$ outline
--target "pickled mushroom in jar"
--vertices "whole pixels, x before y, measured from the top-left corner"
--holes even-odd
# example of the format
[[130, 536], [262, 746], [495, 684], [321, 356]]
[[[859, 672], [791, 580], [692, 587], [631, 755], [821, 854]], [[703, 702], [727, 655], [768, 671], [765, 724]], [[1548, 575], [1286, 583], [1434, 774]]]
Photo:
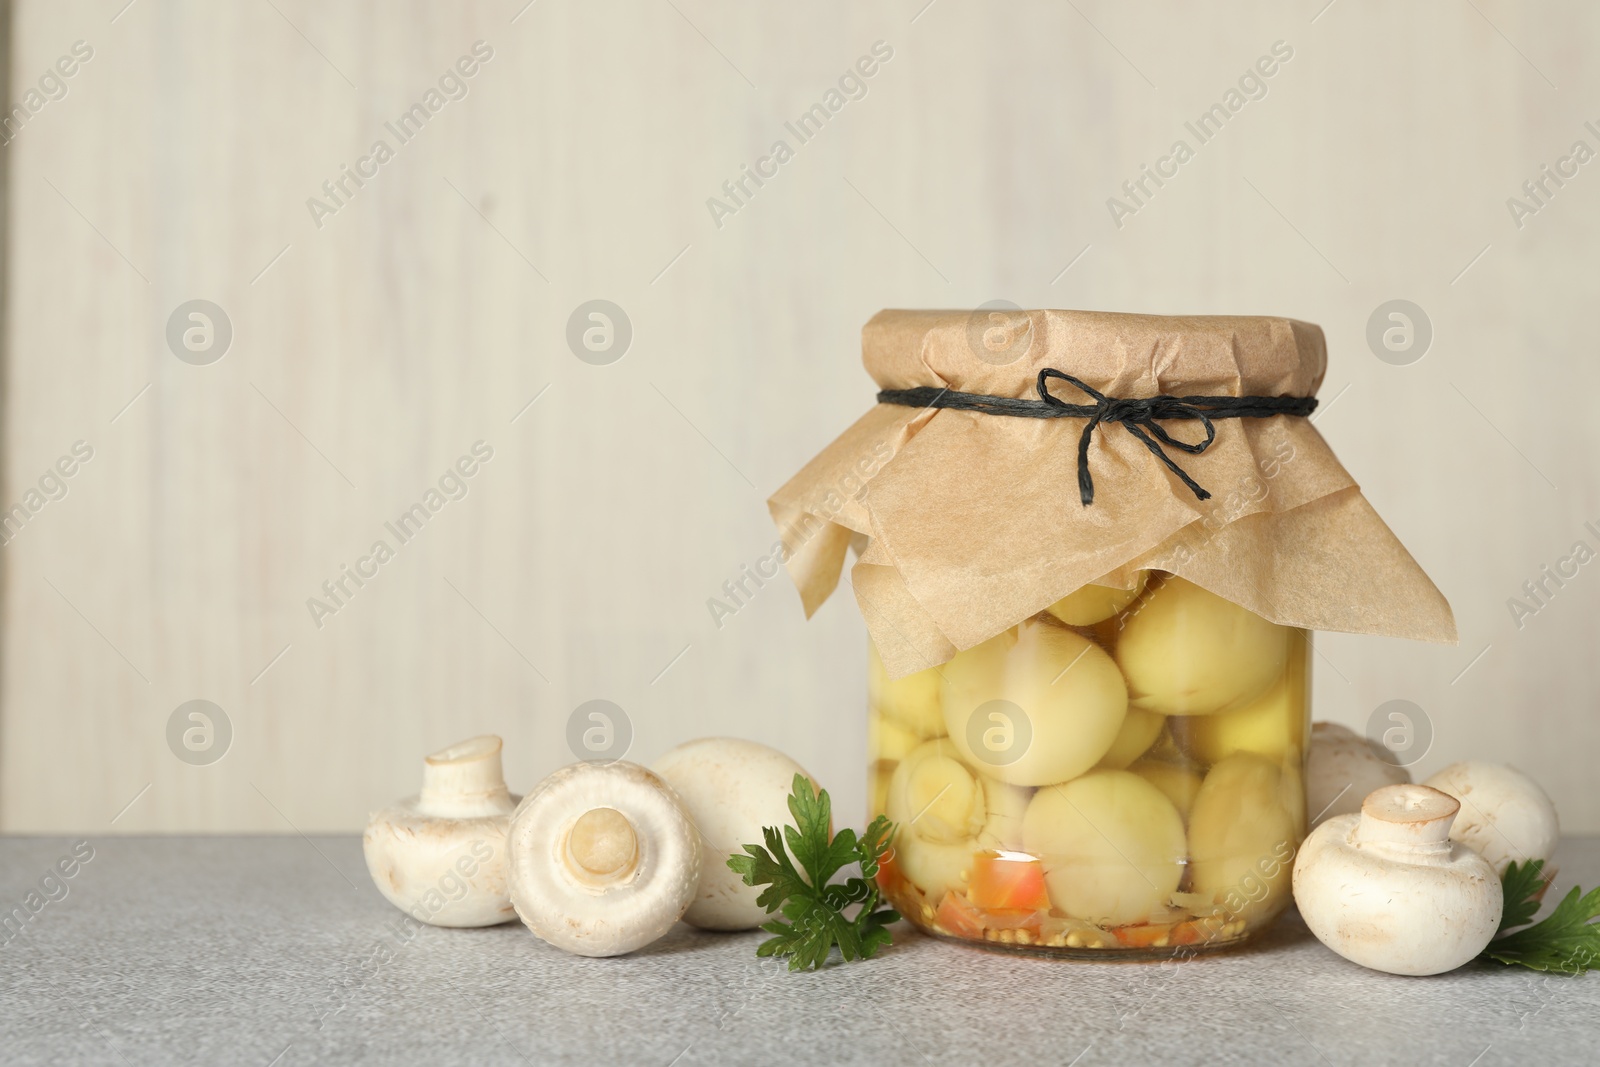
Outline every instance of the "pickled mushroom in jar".
[[1138, 775], [1122, 770], [1096, 770], [1073, 780], [1038, 790], [1024, 815], [1023, 850], [1041, 859], [1053, 908], [1071, 917], [1107, 926], [1139, 922], [1161, 911], [1181, 881], [1186, 847], [1183, 823], [1176, 809], [1162, 792]]
[[[990, 701], [1002, 698], [1004, 694], [1004, 677], [1008, 654], [1017, 643], [1018, 627], [1012, 627], [973, 647], [959, 652], [941, 667], [940, 705], [941, 713], [940, 732], [945, 733], [949, 724], [956, 719], [951, 712], [956, 709], [971, 711]], [[961, 715], [959, 724], [965, 728], [965, 715]]]
[[1195, 799], [1188, 819], [1192, 890], [1225, 905], [1232, 914], [1244, 916], [1275, 912], [1287, 904], [1294, 853], [1304, 832], [1304, 788], [1297, 770], [1247, 751], [1225, 757], [1209, 771]]
[[1014, 851], [1023, 849], [1023, 818], [1034, 791], [1030, 788], [1013, 785], [986, 776], [982, 779], [987, 811], [986, 822], [976, 838], [980, 848]]
[[1203, 782], [1203, 776], [1188, 765], [1164, 760], [1146, 758], [1135, 763], [1127, 769], [1138, 775], [1161, 791], [1176, 808], [1183, 820], [1187, 823], [1194, 800]]
[[945, 731], [940, 699], [941, 680], [938, 668], [928, 668], [897, 679], [890, 678], [875, 645], [869, 641], [868, 690], [870, 708], [919, 739], [938, 736]]
[[872, 763], [869, 776], [871, 806], [868, 819], [886, 811], [889, 788], [893, 773], [898, 765], [898, 761], [879, 759]]
[[975, 855], [975, 844], [969, 841], [952, 844], [929, 841], [897, 831], [893, 844], [894, 852], [899, 869], [906, 879], [930, 900], [942, 900], [948, 892], [962, 890], [968, 877]]
[[1121, 730], [1127, 709], [1127, 688], [1113, 660], [1098, 644], [1053, 621], [1036, 618], [960, 654], [944, 666], [944, 715], [950, 738], [966, 761], [984, 774], [1015, 785], [1038, 786], [1070, 780], [1093, 766], [1107, 753]]
[[1165, 715], [1140, 708], [1130, 706], [1118, 735], [1097, 766], [1110, 769], [1125, 769], [1150, 749], [1167, 721]]
[[950, 889], [960, 889], [978, 846], [975, 838], [984, 828], [988, 815], [983, 781], [961, 762], [958, 753], [947, 737], [923, 743], [898, 764], [890, 780], [884, 811], [896, 826], [893, 847], [897, 867], [913, 885], [935, 901]]
[[923, 740], [896, 720], [877, 714], [869, 717], [869, 744], [874, 757], [881, 760], [897, 761], [903, 758], [919, 745]]
[[1086, 585], [1052, 604], [1047, 610], [1063, 623], [1073, 626], [1091, 626], [1109, 619], [1127, 607], [1145, 590], [1149, 571], [1139, 571], [1133, 589], [1122, 589], [1095, 584]]
[[1116, 643], [1116, 661], [1126, 679], [1131, 704], [1168, 715], [1205, 715], [1233, 708], [1263, 692], [1284, 671], [1288, 657], [1290, 629], [1270, 622], [1250, 611], [1185, 580], [1169, 575], [1128, 613]]
[[1087, 628], [1094, 639], [1104, 650], [1114, 655], [1116, 641], [1126, 616], [1117, 615]]
[[1284, 673], [1257, 697], [1234, 709], [1212, 715], [1176, 717], [1171, 720], [1173, 737], [1181, 748], [1201, 763], [1215, 764], [1234, 752], [1252, 752], [1277, 762], [1299, 762], [1306, 745], [1306, 655], [1295, 649]]

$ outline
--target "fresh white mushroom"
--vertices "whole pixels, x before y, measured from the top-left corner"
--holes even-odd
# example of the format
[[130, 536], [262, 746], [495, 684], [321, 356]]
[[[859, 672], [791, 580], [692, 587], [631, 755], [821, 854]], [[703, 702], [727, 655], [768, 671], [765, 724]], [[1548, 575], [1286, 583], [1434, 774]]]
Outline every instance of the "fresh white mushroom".
[[743, 854], [743, 845], [763, 842], [763, 826], [784, 826], [794, 821], [787, 805], [796, 773], [810, 777], [793, 759], [770, 747], [743, 739], [721, 737], [694, 740], [670, 750], [654, 762], [653, 769], [672, 787], [701, 836], [705, 854], [696, 895], [683, 917], [691, 925], [710, 930], [754, 929], [772, 918], [756, 901], [762, 888], [749, 886], [725, 862], [730, 855]]
[[944, 715], [950, 738], [966, 761], [986, 775], [1017, 785], [1036, 786], [1066, 781], [1093, 767], [1109, 750], [1121, 730], [1127, 709], [1127, 688], [1111, 657], [1097, 644], [1051, 619], [1040, 617], [958, 655], [942, 668], [945, 681]]
[[1024, 850], [1041, 859], [1050, 900], [1055, 909], [1073, 918], [1110, 926], [1139, 922], [1159, 911], [1181, 882], [1186, 839], [1181, 818], [1164, 794], [1140, 776], [1122, 770], [1095, 770], [1071, 781], [1037, 790], [1022, 820]]
[[1130, 611], [1116, 641], [1116, 659], [1125, 676], [1131, 705], [1170, 715], [1197, 715], [1229, 710], [1258, 695], [1283, 672], [1288, 658], [1291, 629], [1272, 623], [1250, 611], [1179, 577], [1169, 576], [1157, 587], [1146, 592], [1137, 611]]
[[508, 837], [511, 900], [518, 915], [533, 932], [553, 946], [584, 956], [616, 956], [642, 948], [664, 935], [692, 903], [699, 883], [702, 859], [699, 835], [671, 787], [653, 772], [634, 763], [589, 761], [562, 767], [536, 786], [513, 812]]
[[1451, 824], [1461, 807], [1455, 798], [1425, 785], [1397, 784], [1382, 787], [1365, 797], [1361, 813], [1337, 816], [1318, 827], [1302, 845], [1293, 872], [1293, 896], [1307, 925], [1324, 944], [1354, 963], [1393, 974], [1432, 975], [1454, 969], [1475, 958], [1496, 933], [1503, 907], [1502, 883], [1487, 860], [1466, 846], [1450, 841]]
[[1454, 763], [1423, 783], [1449, 794], [1461, 802], [1461, 810], [1451, 827], [1450, 837], [1481, 854], [1501, 875], [1513, 859], [1522, 864], [1534, 859], [1550, 860], [1559, 838], [1559, 820], [1552, 800], [1531, 778], [1510, 766], [1480, 761]]
[[1343, 726], [1327, 722], [1319, 722], [1312, 725], [1306, 781], [1307, 803], [1313, 827], [1336, 816], [1358, 813], [1366, 796], [1376, 789], [1388, 785], [1410, 783], [1410, 771], [1386, 758], [1387, 750], [1373, 741]]
[[519, 798], [509, 795], [503, 778], [500, 737], [485, 734], [425, 757], [421, 792], [371, 814], [363, 836], [363, 851], [369, 872], [384, 898], [419, 921], [446, 927], [481, 927], [508, 921], [516, 917], [508, 896], [505, 842], [509, 818]]

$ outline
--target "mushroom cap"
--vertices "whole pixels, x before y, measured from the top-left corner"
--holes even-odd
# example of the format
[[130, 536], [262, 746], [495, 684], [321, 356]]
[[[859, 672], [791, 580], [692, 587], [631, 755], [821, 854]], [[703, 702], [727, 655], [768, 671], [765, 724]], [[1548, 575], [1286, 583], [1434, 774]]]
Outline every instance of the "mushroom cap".
[[1336, 816], [1359, 813], [1364, 799], [1373, 791], [1384, 786], [1411, 782], [1409, 770], [1384, 759], [1375, 742], [1341, 725], [1329, 722], [1317, 722], [1312, 725], [1306, 780], [1307, 808], [1315, 826]]
[[1483, 855], [1500, 875], [1512, 861], [1550, 860], [1559, 839], [1559, 822], [1555, 806], [1547, 794], [1527, 775], [1510, 766], [1484, 761], [1456, 762], [1428, 779], [1425, 784], [1447, 793], [1462, 803], [1449, 836]]
[[1307, 653], [1299, 645], [1293, 645], [1285, 671], [1256, 697], [1233, 709], [1211, 715], [1173, 716], [1168, 724], [1177, 746], [1199, 763], [1216, 764], [1235, 752], [1246, 751], [1256, 753], [1277, 762], [1300, 762], [1305, 749], [1309, 718], [1307, 711], [1309, 695]]
[[1126, 769], [1151, 748], [1167, 722], [1167, 717], [1158, 713], [1130, 706], [1119, 730], [1109, 749], [1096, 765], [1098, 769]]
[[937, 668], [927, 668], [897, 679], [890, 678], [875, 644], [868, 641], [868, 704], [885, 720], [893, 723], [919, 740], [942, 733], [944, 728], [940, 696], [941, 674]]
[[506, 922], [516, 918], [508, 893], [506, 838], [510, 816], [506, 814], [458, 819], [437, 817], [418, 811], [419, 799], [415, 795], [372, 814], [363, 835], [363, 851], [368, 870], [379, 891], [389, 902], [419, 921], [442, 927], [482, 927]]
[[1202, 775], [1187, 764], [1174, 763], [1148, 757], [1135, 763], [1127, 769], [1139, 775], [1156, 787], [1171, 801], [1186, 825], [1194, 802], [1203, 783]]
[[[980, 846], [975, 838], [987, 828], [988, 800], [981, 776], [965, 763], [949, 737], [927, 740], [898, 764], [890, 778], [884, 812], [895, 825], [892, 848], [897, 866], [909, 881], [932, 900], [940, 900], [948, 890], [961, 888]], [[1020, 834], [1020, 825], [1009, 825], [1006, 829]], [[1007, 799], [1007, 795], [998, 793], [996, 798]]]
[[[573, 764], [554, 772], [528, 793], [511, 817], [508, 838], [511, 900], [522, 922], [547, 943], [578, 955], [601, 957], [620, 955], [648, 945], [666, 933], [690, 905], [699, 882], [702, 860], [699, 836], [673, 789], [652, 771], [627, 761], [592, 761]], [[584, 816], [608, 809], [624, 818], [637, 846], [626, 868], [607, 878], [580, 878], [571, 855], [574, 828]]]
[[772, 918], [756, 901], [762, 889], [743, 884], [742, 878], [725, 864], [729, 856], [743, 853], [743, 844], [763, 842], [763, 826], [786, 826], [793, 820], [787, 804], [796, 773], [817, 782], [795, 761], [773, 748], [743, 738], [716, 737], [693, 740], [673, 748], [656, 760], [652, 767], [673, 788], [699, 832], [706, 854], [693, 902], [682, 918], [698, 928], [713, 930], [752, 930]]
[[1136, 571], [1134, 586], [1127, 589], [1097, 584], [1086, 585], [1055, 602], [1047, 610], [1062, 622], [1071, 626], [1088, 626], [1105, 621], [1123, 610], [1144, 592], [1149, 576], [1149, 570]]
[[[1499, 878], [1481, 855], [1438, 834], [1449, 827], [1448, 797], [1429, 798], [1427, 787], [1404, 784], [1381, 788], [1368, 798], [1362, 814], [1339, 815], [1321, 824], [1302, 844], [1293, 869], [1293, 894], [1303, 920], [1319, 940], [1345, 958], [1372, 969], [1400, 975], [1431, 975], [1454, 969], [1472, 960], [1493, 938], [1502, 915], [1503, 895]], [[1407, 817], [1415, 819], [1414, 833], [1404, 833]]]
[[1023, 820], [1023, 851], [1041, 859], [1051, 905], [1070, 917], [1109, 926], [1140, 922], [1159, 911], [1180, 883], [1184, 873], [1185, 835], [1182, 819], [1166, 796], [1143, 778], [1126, 770], [1095, 770], [1070, 781], [1039, 789], [1031, 798]]
[[1288, 660], [1291, 631], [1180, 577], [1170, 576], [1144, 593], [1139, 609], [1128, 614], [1115, 646], [1116, 661], [1126, 679], [1130, 704], [1167, 715], [1198, 715], [1230, 710], [1259, 695], [1283, 672]]
[[[1083, 774], [1109, 753], [1121, 732], [1129, 705], [1127, 688], [1114, 660], [1096, 643], [1049, 617], [1027, 622], [960, 653], [943, 666], [945, 726], [962, 759], [986, 775], [1018, 786], [1040, 786], [1063, 782]], [[989, 749], [975, 752], [974, 743]]]
[[1195, 796], [1187, 820], [1190, 874], [1193, 890], [1220, 900], [1233, 900], [1229, 910], [1252, 921], [1269, 918], [1288, 906], [1289, 860], [1304, 834], [1305, 815], [1303, 789], [1297, 767], [1291, 762], [1277, 763], [1256, 753], [1241, 751], [1225, 758], [1210, 769]]

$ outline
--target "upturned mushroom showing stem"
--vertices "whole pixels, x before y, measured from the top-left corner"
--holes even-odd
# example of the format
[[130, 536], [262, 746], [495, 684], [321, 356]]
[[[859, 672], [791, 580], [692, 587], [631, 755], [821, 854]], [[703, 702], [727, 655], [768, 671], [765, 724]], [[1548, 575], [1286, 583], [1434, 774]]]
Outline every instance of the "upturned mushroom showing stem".
[[1302, 845], [1293, 873], [1294, 898], [1308, 927], [1324, 944], [1351, 961], [1376, 970], [1405, 975], [1431, 975], [1454, 969], [1473, 959], [1494, 937], [1503, 910], [1502, 883], [1488, 862], [1476, 852], [1450, 840], [1450, 829], [1461, 806], [1454, 798], [1429, 786], [1401, 784], [1379, 788], [1366, 797], [1359, 815], [1338, 815], [1319, 826]]
[[612, 956], [634, 951], [658, 939], [681, 917], [693, 899], [702, 873], [699, 835], [670, 786], [652, 772], [631, 762], [581, 762], [556, 771], [527, 795], [512, 817], [508, 836], [511, 899], [518, 915], [535, 934], [554, 946], [579, 955]]
[[421, 791], [371, 815], [362, 841], [369, 873], [382, 894], [392, 903], [419, 921], [441, 926], [474, 927], [503, 923], [515, 917], [508, 895], [505, 841], [509, 818], [519, 798], [509, 794], [502, 775], [501, 738], [487, 734], [456, 744], [425, 758]]

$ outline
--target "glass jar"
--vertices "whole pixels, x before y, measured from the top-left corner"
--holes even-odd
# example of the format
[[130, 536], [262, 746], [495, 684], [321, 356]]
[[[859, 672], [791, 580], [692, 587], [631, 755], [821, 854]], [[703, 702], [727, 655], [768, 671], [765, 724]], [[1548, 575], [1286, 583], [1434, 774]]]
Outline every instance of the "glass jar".
[[871, 815], [883, 814], [896, 824], [892, 853], [878, 877], [887, 897], [905, 918], [929, 934], [1031, 952], [1098, 958], [1162, 958], [1234, 946], [1264, 928], [1289, 905], [1292, 858], [1306, 831], [1304, 776], [1309, 720], [1309, 645], [1306, 630], [1277, 625], [1174, 574], [1140, 571], [1128, 590], [1092, 584], [941, 665], [892, 680], [871, 646], [869, 686]]
[[1237, 944], [1263, 929], [1288, 904], [1294, 852], [1306, 828], [1304, 780], [1308, 735], [1308, 631], [1340, 631], [1453, 643], [1458, 636], [1448, 602], [1373, 509], [1309, 418], [1328, 364], [1325, 337], [1315, 324], [1271, 316], [1169, 316], [987, 308], [976, 310], [882, 310], [863, 327], [861, 351], [878, 400], [769, 499], [785, 562], [808, 617], [839, 588], [851, 552], [848, 584], [872, 636], [871, 757], [873, 809], [899, 824], [882, 882], [892, 903], [925, 932], [987, 945], [1086, 958], [1174, 957]]

